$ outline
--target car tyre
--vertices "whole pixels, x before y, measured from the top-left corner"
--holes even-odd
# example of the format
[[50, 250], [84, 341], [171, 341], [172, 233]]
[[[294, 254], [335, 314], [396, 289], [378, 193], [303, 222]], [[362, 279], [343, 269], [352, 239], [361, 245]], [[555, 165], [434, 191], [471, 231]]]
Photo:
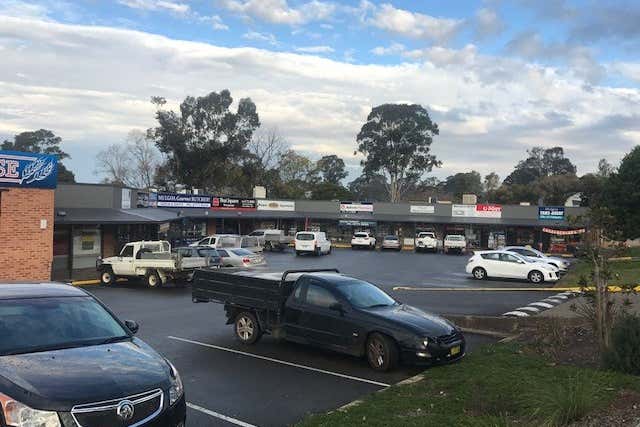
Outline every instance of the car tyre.
[[487, 274], [485, 269], [481, 267], [477, 267], [472, 270], [472, 274], [474, 278], [475, 279], [479, 280], [483, 280], [487, 278]]
[[255, 343], [262, 337], [262, 331], [256, 317], [252, 312], [244, 311], [237, 315], [234, 324], [235, 333], [239, 340], [244, 344], [250, 345]]
[[534, 270], [529, 273], [528, 278], [530, 282], [535, 284], [539, 284], [544, 282], [544, 277], [543, 273], [537, 270]]
[[395, 342], [388, 336], [378, 333], [372, 333], [369, 337], [366, 343], [366, 354], [368, 362], [372, 369], [383, 372], [389, 371], [397, 365], [398, 359], [398, 350]]
[[162, 281], [160, 277], [156, 271], [151, 271], [147, 273], [146, 278], [146, 282], [148, 287], [151, 288], [158, 288], [162, 285]]
[[301, 254], [301, 252], [296, 250], [296, 252], [295, 250], [296, 256], [300, 256]]
[[101, 269], [100, 280], [101, 285], [106, 286], [110, 286], [114, 284], [116, 280], [115, 276], [111, 268], [107, 268]]

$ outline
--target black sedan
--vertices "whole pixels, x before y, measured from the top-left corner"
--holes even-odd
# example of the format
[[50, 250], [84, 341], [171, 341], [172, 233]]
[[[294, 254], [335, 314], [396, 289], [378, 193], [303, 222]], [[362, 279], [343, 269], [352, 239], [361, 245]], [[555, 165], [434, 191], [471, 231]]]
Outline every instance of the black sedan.
[[62, 284], [0, 284], [0, 395], [0, 425], [16, 427], [38, 426], [49, 427], [158, 426], [185, 427], [186, 407], [182, 382], [176, 369], [171, 363], [134, 335], [139, 326], [133, 321], [121, 322], [99, 301], [83, 290]]

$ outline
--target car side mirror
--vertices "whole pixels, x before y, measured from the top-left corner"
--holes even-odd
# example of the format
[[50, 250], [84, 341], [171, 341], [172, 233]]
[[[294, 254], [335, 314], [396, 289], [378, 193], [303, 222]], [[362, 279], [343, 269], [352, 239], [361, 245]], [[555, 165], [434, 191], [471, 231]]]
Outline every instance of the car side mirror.
[[331, 310], [339, 312], [340, 314], [344, 314], [345, 311], [343, 307], [340, 303], [337, 302], [330, 305], [329, 308]]
[[132, 320], [125, 320], [125, 325], [130, 332], [135, 335], [138, 332], [139, 328], [139, 324], [136, 322]]

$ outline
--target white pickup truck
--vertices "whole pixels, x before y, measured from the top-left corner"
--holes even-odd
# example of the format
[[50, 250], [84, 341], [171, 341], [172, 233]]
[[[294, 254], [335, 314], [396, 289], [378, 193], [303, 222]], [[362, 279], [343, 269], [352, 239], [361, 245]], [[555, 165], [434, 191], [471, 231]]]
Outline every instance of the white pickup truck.
[[119, 255], [97, 260], [96, 267], [100, 275], [100, 282], [104, 285], [112, 285], [119, 277], [132, 278], [144, 278], [149, 288], [158, 288], [171, 279], [177, 279], [188, 280], [196, 268], [205, 267], [210, 263], [209, 258], [185, 258], [171, 252], [171, 245], [166, 241], [139, 241], [128, 243], [123, 247]]
[[419, 232], [415, 239], [414, 246], [416, 252], [421, 252], [428, 251], [437, 252], [438, 250], [439, 243], [434, 232]]
[[467, 245], [466, 239], [464, 235], [460, 235], [450, 234], [445, 237], [443, 244], [443, 250], [445, 254], [454, 253], [462, 254], [466, 251]]

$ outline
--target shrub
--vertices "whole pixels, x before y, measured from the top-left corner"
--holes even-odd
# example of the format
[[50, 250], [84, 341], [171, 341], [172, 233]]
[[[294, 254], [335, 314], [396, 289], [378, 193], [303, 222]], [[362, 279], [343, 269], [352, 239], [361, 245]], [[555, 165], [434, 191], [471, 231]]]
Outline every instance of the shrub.
[[550, 388], [543, 388], [526, 396], [525, 405], [530, 408], [532, 417], [538, 421], [537, 425], [541, 425], [553, 427], [567, 425], [582, 418], [597, 407], [601, 391], [598, 384], [582, 373], [577, 375]]
[[609, 350], [604, 355], [604, 365], [610, 369], [633, 375], [640, 375], [640, 316], [626, 313], [619, 316], [611, 332], [611, 342]]

